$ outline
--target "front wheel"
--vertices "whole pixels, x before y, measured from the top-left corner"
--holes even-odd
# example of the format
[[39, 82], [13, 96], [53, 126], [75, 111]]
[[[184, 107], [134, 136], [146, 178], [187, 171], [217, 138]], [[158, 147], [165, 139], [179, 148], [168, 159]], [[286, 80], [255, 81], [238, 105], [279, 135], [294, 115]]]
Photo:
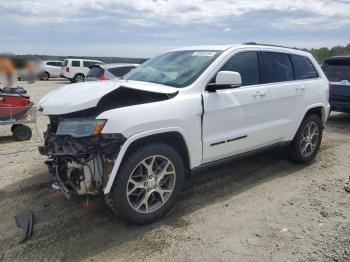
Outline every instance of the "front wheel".
[[116, 214], [132, 224], [147, 224], [166, 214], [174, 205], [182, 187], [185, 175], [185, 169], [183, 161], [176, 149], [169, 145], [162, 143], [151, 143], [136, 150], [124, 161], [114, 183], [111, 196]]
[[321, 143], [323, 130], [321, 121], [318, 115], [312, 114], [306, 116], [298, 130], [296, 135], [289, 147], [289, 155], [291, 160], [297, 163], [308, 163], [312, 161], [315, 157], [319, 150]]

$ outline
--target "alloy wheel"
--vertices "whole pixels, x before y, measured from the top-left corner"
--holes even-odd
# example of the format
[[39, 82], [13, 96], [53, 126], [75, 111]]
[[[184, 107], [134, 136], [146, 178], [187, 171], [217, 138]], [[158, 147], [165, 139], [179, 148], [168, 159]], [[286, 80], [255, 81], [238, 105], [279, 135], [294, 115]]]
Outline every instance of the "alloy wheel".
[[174, 189], [176, 180], [176, 172], [173, 164], [169, 159], [164, 156], [158, 155], [153, 155], [142, 160], [133, 170], [128, 180], [126, 192], [128, 201], [131, 207], [136, 211], [142, 213], [150, 213], [156, 211], [167, 203]]
[[303, 131], [301, 136], [300, 147], [301, 153], [304, 157], [308, 157], [313, 154], [318, 144], [319, 136], [319, 128], [316, 122], [309, 122], [305, 127]]

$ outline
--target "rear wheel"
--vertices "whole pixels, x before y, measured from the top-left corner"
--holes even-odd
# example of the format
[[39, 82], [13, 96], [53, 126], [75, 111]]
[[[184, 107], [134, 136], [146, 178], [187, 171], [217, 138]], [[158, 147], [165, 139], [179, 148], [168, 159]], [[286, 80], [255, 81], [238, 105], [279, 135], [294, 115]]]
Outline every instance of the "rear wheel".
[[111, 195], [116, 214], [132, 224], [147, 224], [166, 214], [174, 205], [183, 185], [185, 170], [184, 164], [182, 159], [178, 152], [171, 146], [163, 143], [151, 143], [140, 148], [131, 154], [123, 163], [115, 181]]
[[13, 133], [14, 137], [17, 141], [21, 141], [30, 140], [32, 136], [32, 131], [28, 126], [22, 125], [18, 125], [13, 129]]
[[50, 76], [48, 72], [44, 72], [41, 76], [41, 80], [48, 81], [50, 77]]
[[73, 81], [75, 83], [84, 82], [85, 80], [85, 76], [82, 74], [78, 74], [74, 76]]
[[322, 138], [322, 131], [323, 133], [322, 123], [319, 117], [315, 114], [311, 114], [306, 116], [298, 130], [298, 131], [289, 148], [289, 155], [291, 160], [297, 163], [307, 163], [312, 161], [315, 157], [319, 150], [321, 144]]

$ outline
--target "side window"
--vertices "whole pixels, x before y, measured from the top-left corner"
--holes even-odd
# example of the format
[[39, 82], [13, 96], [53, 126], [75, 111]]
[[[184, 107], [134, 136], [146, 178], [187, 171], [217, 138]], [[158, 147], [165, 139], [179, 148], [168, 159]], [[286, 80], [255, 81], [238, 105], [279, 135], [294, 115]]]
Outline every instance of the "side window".
[[55, 62], [55, 65], [58, 67], [62, 67], [62, 62]]
[[83, 67], [88, 67], [97, 63], [90, 61], [89, 61], [83, 61]]
[[263, 62], [264, 62], [263, 69], [263, 73], [262, 77], [263, 83], [270, 83], [279, 82], [290, 81], [294, 80], [294, 74], [292, 64], [288, 55], [287, 54], [270, 52], [262, 52]]
[[301, 56], [297, 55], [291, 55], [292, 62], [293, 62], [295, 77], [296, 80], [300, 80], [309, 79], [318, 78], [318, 76], [317, 72], [314, 67], [311, 61], [306, 57]]
[[258, 57], [258, 53], [253, 51], [247, 51], [249, 52], [244, 52], [236, 54], [231, 58], [226, 63], [221, 69], [220, 71], [233, 71], [238, 72], [241, 74], [242, 80], [242, 86], [246, 86], [259, 84], [260, 82], [259, 66]]
[[72, 63], [72, 67], [80, 67], [80, 61], [73, 60]]
[[51, 66], [55, 66], [55, 62], [47, 62], [47, 65]]

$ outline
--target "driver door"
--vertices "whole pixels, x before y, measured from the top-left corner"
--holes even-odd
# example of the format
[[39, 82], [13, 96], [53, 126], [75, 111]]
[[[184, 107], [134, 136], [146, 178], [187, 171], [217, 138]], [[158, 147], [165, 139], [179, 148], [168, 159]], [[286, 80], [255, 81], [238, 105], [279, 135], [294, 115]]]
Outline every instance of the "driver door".
[[213, 92], [204, 91], [203, 96], [204, 107], [203, 128], [203, 163], [205, 163], [242, 153], [262, 147], [272, 143], [275, 138], [273, 134], [272, 125], [269, 121], [269, 91], [267, 86], [260, 83], [259, 55], [257, 51], [248, 51], [234, 54], [219, 71], [231, 71], [240, 72], [242, 79], [242, 86], [237, 88], [224, 89]]

